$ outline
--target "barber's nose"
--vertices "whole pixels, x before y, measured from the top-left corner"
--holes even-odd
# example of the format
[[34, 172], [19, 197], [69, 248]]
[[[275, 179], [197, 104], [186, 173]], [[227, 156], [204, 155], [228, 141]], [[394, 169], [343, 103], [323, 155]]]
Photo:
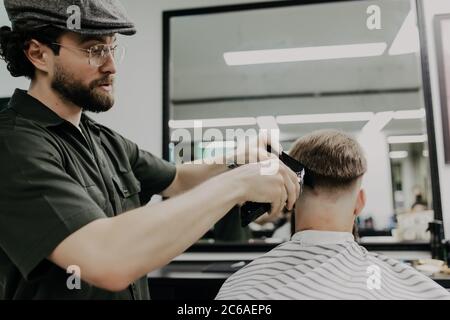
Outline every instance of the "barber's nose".
[[113, 55], [110, 53], [107, 58], [106, 62], [101, 66], [100, 67], [100, 71], [103, 73], [107, 73], [114, 74], [117, 72], [116, 65]]

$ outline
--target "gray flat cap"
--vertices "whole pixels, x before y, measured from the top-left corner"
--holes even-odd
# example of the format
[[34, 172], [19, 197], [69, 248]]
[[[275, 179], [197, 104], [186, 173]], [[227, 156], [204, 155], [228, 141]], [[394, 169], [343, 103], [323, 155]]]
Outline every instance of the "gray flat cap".
[[128, 17], [125, 10], [122, 5], [118, 0], [14, 0], [4, 0], [5, 7], [12, 25], [13, 30], [18, 29], [33, 29], [50, 25], [82, 34], [93, 35], [104, 35], [116, 33], [127, 35], [132, 35], [136, 33], [135, 26]]

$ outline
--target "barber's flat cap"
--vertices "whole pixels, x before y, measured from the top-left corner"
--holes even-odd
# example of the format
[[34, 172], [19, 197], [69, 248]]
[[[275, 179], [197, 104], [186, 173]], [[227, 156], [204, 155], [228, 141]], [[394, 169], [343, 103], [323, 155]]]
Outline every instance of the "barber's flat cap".
[[127, 35], [132, 35], [136, 33], [135, 26], [128, 17], [125, 10], [122, 5], [118, 0], [14, 0], [4, 0], [5, 7], [12, 25], [13, 30], [18, 29], [34, 29], [50, 25], [82, 34], [91, 35], [104, 35], [116, 33]]

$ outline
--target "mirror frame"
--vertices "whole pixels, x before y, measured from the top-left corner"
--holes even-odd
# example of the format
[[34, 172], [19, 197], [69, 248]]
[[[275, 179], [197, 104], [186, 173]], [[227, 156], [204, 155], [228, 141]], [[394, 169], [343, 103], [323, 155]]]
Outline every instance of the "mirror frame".
[[[162, 15], [163, 21], [163, 72], [162, 76], [163, 112], [163, 124], [162, 128], [163, 140], [162, 153], [165, 160], [169, 161], [169, 150], [170, 130], [168, 124], [171, 117], [170, 98], [170, 76], [171, 72], [170, 63], [171, 49], [170, 45], [171, 37], [171, 19], [179, 17], [220, 13], [239, 11], [264, 9], [315, 4], [339, 2], [359, 2], [367, 0], [284, 0], [280, 1], [273, 1], [204, 7], [176, 10], [163, 11]], [[431, 85], [429, 70], [428, 49], [426, 35], [423, 0], [415, 0], [416, 4], [417, 18], [419, 31], [421, 67], [424, 101], [426, 113], [426, 120], [428, 140], [429, 160], [432, 192], [434, 219], [443, 221], [439, 176], [434, 119]], [[404, 247], [400, 244], [386, 244], [386, 247]]]
[[444, 66], [445, 61], [443, 41], [442, 37], [443, 31], [441, 26], [442, 22], [450, 20], [450, 14], [439, 14], [434, 16], [434, 30], [436, 53], [439, 80], [440, 98], [442, 125], [444, 144], [445, 163], [450, 165], [450, 138], [448, 135], [450, 123], [446, 120], [449, 116], [448, 107], [449, 107], [446, 94], [447, 90], [446, 86], [448, 82], [446, 78]]

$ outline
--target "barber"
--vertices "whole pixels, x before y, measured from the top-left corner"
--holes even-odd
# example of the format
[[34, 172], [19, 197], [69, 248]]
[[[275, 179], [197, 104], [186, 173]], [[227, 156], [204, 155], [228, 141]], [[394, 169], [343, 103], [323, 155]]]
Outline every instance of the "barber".
[[[0, 31], [0, 56], [5, 60], [12, 77], [28, 77], [32, 83], [27, 91], [16, 90], [7, 109], [0, 113], [0, 299], [149, 299], [146, 274], [167, 264], [193, 244], [232, 208], [247, 201], [272, 203], [272, 215], [280, 212], [283, 207], [292, 208], [300, 192], [296, 175], [281, 163], [273, 175], [261, 175], [263, 163], [251, 163], [232, 170], [223, 164], [174, 166], [138, 148], [136, 144], [86, 116], [85, 112], [106, 112], [113, 107], [116, 64], [122, 53], [116, 39], [116, 34], [133, 35], [136, 31], [119, 2], [112, 0], [63, 0], [59, 1], [3, 0], [13, 27], [2, 27]], [[80, 28], [67, 22], [74, 3], [80, 10]], [[70, 271], [76, 270], [82, 282], [79, 287], [69, 286]], [[144, 206], [155, 193], [169, 199], [151, 206]], [[255, 148], [244, 151], [247, 158], [260, 151]], [[266, 155], [273, 162], [279, 160]], [[262, 150], [268, 146], [264, 141]]]

